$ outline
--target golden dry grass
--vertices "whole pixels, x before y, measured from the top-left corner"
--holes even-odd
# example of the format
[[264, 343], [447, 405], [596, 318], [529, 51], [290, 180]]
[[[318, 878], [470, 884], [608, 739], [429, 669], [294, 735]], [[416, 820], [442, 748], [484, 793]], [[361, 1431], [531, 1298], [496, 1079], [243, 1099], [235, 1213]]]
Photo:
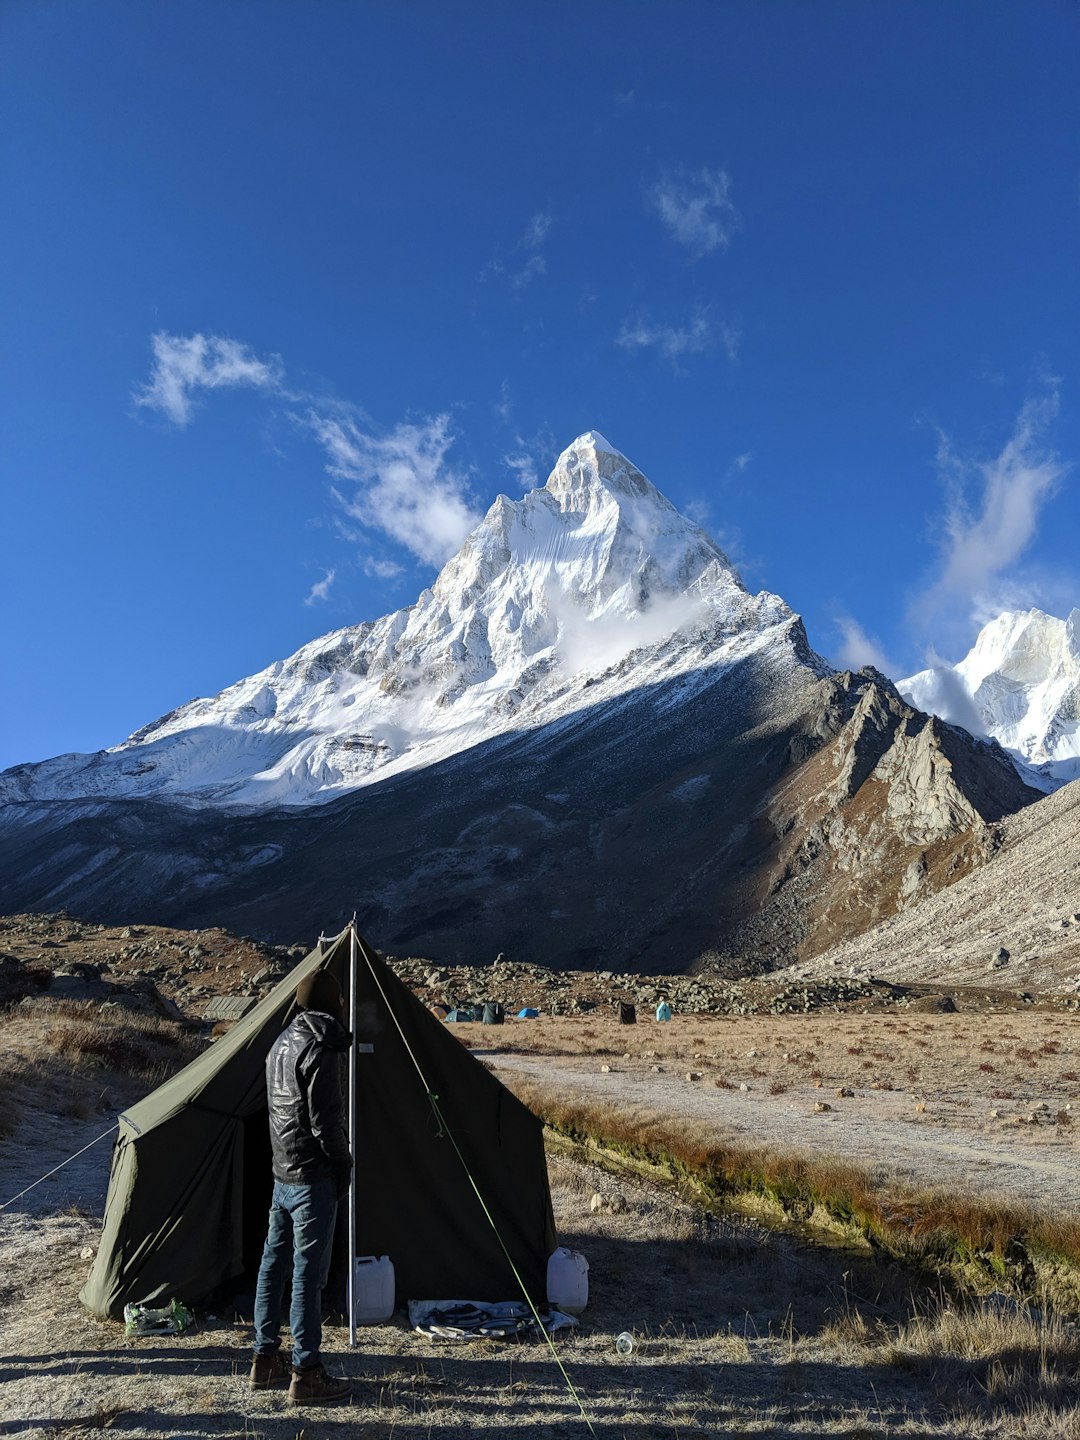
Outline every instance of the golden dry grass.
[[18, 1007], [0, 1011], [0, 1139], [12, 1135], [23, 1117], [36, 1111], [86, 1119], [153, 1086], [194, 1057], [202, 1043], [177, 1023], [115, 1007], [106, 1009], [90, 1002], [57, 1001], [27, 1010]]

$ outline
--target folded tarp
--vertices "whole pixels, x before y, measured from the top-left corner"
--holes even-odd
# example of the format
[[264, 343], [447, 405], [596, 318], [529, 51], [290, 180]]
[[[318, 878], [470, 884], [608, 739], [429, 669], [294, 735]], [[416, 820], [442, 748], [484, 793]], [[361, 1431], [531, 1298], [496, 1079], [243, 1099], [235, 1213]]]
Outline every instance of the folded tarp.
[[[483, 1302], [454, 1300], [434, 1301], [408, 1301], [409, 1320], [414, 1330], [442, 1339], [462, 1340], [476, 1338], [539, 1338], [540, 1331], [530, 1307], [523, 1301]], [[547, 1333], [578, 1324], [577, 1319], [554, 1309], [538, 1311], [539, 1323]]]

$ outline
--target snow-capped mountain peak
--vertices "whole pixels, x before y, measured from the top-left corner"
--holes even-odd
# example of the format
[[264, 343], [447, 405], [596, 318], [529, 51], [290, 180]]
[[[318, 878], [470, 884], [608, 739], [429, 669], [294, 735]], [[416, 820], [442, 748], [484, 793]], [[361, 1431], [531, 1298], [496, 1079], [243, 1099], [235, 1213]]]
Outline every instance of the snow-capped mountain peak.
[[973, 731], [995, 738], [1048, 789], [1080, 777], [1080, 610], [1074, 609], [1065, 620], [1035, 609], [1005, 612], [984, 626], [969, 654], [955, 666], [937, 665], [898, 683], [899, 691], [913, 704]]
[[194, 804], [299, 804], [326, 799], [397, 771], [424, 766], [511, 729], [530, 729], [637, 687], [731, 662], [758, 646], [775, 645], [788, 654], [797, 618], [777, 596], [749, 594], [721, 549], [596, 432], [586, 432], [560, 455], [546, 485], [516, 500], [501, 496], [415, 604], [376, 620], [333, 632], [211, 698], [195, 700], [139, 731], [112, 750], [17, 767], [0, 779], [0, 799], [167, 794]]

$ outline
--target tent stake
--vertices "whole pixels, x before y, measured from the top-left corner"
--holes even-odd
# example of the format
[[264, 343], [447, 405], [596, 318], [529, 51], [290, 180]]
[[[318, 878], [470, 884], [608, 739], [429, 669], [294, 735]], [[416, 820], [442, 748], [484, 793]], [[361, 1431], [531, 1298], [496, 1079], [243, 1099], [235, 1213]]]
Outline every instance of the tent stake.
[[349, 1132], [348, 1139], [351, 1158], [351, 1170], [348, 1197], [349, 1210], [348, 1221], [348, 1265], [347, 1298], [349, 1317], [349, 1343], [351, 1348], [356, 1348], [355, 1274], [356, 1264], [356, 1081], [356, 970], [357, 934], [354, 914], [350, 927], [349, 970], [349, 1025], [350, 1037], [349, 1060]]

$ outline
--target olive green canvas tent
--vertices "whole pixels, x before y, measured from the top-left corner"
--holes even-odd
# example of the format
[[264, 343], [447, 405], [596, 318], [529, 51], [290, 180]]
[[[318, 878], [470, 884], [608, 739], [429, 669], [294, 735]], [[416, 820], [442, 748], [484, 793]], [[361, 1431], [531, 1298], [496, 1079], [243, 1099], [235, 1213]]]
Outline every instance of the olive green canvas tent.
[[[427, 1010], [357, 935], [350, 955], [351, 926], [309, 956], [224, 1037], [120, 1117], [100, 1246], [80, 1299], [94, 1313], [119, 1317], [130, 1301], [162, 1306], [174, 1297], [193, 1305], [230, 1287], [250, 1289], [265, 1238], [272, 1183], [264, 1070], [268, 1050], [295, 1013], [295, 992], [301, 980], [321, 967], [334, 973], [348, 998], [350, 968], [355, 968], [356, 1055], [355, 1059], [356, 1171], [354, 1189], [356, 1254], [389, 1255], [394, 1265], [398, 1299], [463, 1298], [501, 1301], [521, 1296], [514, 1267], [535, 1303], [543, 1303], [547, 1260], [556, 1243], [540, 1122]], [[339, 1216], [339, 1240], [348, 1227], [347, 1205]]]

